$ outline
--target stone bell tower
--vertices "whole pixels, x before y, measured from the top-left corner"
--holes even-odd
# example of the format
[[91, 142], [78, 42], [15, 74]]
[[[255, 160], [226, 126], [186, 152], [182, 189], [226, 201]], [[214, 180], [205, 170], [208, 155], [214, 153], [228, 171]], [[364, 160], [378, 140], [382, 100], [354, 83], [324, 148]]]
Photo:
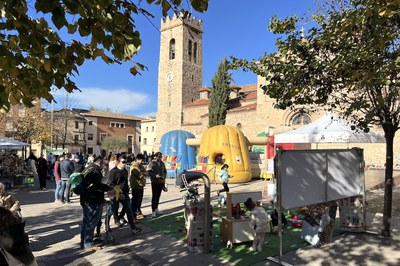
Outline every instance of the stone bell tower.
[[158, 150], [162, 135], [168, 131], [180, 129], [183, 121], [183, 105], [194, 101], [199, 98], [199, 89], [202, 84], [202, 21], [195, 18], [188, 13], [181, 13], [178, 17], [175, 13], [172, 18], [167, 17], [161, 21], [160, 52], [158, 78], [158, 106], [156, 122], [156, 135], [155, 150]]

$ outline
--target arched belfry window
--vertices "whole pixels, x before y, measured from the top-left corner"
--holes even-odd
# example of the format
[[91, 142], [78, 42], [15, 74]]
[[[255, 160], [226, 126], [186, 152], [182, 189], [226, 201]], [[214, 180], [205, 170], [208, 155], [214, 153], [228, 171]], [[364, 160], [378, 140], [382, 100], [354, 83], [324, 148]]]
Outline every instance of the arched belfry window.
[[188, 51], [189, 61], [193, 60], [192, 59], [192, 42], [193, 41], [189, 40], [188, 45]]
[[305, 125], [311, 123], [311, 117], [306, 113], [301, 112], [294, 114], [291, 120], [291, 125]]
[[169, 52], [169, 59], [171, 60], [175, 59], [175, 39], [171, 39], [170, 41]]
[[193, 59], [194, 63], [197, 63], [197, 42], [194, 43], [193, 52]]

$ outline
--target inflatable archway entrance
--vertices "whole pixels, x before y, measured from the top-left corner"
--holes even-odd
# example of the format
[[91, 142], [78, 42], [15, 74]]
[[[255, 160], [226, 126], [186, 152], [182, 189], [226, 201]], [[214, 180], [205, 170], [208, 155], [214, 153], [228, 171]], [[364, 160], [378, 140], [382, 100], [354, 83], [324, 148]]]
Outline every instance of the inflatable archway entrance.
[[[202, 163], [204, 167], [203, 171], [208, 172], [212, 172], [214, 167], [217, 175], [220, 171], [220, 169], [224, 163], [229, 164], [229, 173], [234, 177], [229, 181], [236, 183], [250, 181], [252, 176], [249, 154], [249, 149], [247, 141], [244, 135], [238, 128], [225, 125], [211, 127], [203, 133], [200, 144], [200, 149], [197, 162], [200, 166]], [[219, 181], [217, 177], [215, 181]]]

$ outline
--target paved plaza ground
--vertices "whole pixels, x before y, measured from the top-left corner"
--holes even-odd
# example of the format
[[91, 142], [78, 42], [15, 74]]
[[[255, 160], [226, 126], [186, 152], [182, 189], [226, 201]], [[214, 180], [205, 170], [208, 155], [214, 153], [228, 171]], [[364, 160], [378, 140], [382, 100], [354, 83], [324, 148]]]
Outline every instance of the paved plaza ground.
[[[231, 265], [212, 254], [196, 254], [189, 251], [183, 242], [163, 233], [141, 224], [142, 232], [134, 236], [130, 234], [128, 227], [116, 228], [113, 233], [117, 240], [115, 244], [105, 246], [102, 250], [95, 252], [85, 252], [79, 247], [80, 239], [81, 209], [78, 196], [74, 196], [71, 204], [60, 204], [54, 203], [54, 183], [49, 182], [47, 191], [36, 190], [29, 188], [21, 188], [13, 190], [22, 205], [22, 213], [26, 222], [26, 230], [30, 237], [31, 247], [39, 265], [192, 265]], [[283, 261], [295, 265], [400, 265], [400, 210], [399, 206], [400, 196], [400, 187], [396, 186], [394, 190], [394, 206], [392, 226], [393, 230], [392, 238], [384, 238], [374, 234], [344, 234], [335, 238], [333, 243], [317, 248], [310, 246], [287, 253], [283, 255]], [[383, 189], [376, 189], [367, 193], [368, 208], [376, 213], [368, 230], [379, 232], [381, 224], [381, 217]], [[182, 193], [173, 186], [174, 180], [170, 179], [169, 191], [162, 194], [161, 199], [160, 210], [167, 213], [181, 210], [182, 204], [180, 200]], [[230, 185], [232, 191], [252, 191], [261, 190], [264, 182], [258, 179], [248, 183]], [[145, 190], [143, 204], [144, 214], [150, 214], [151, 192], [150, 183]], [[216, 191], [221, 185], [212, 185], [212, 203], [216, 204]], [[267, 259], [255, 265], [278, 265]], [[367, 182], [367, 187], [375, 186], [375, 180]]]

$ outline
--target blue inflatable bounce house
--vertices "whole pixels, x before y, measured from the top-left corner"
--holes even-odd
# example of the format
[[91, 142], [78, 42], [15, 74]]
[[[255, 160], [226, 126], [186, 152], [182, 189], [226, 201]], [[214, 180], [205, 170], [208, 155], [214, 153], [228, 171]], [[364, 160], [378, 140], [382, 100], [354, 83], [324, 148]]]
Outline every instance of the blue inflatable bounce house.
[[196, 138], [193, 134], [187, 131], [181, 130], [174, 130], [166, 133], [162, 136], [160, 144], [160, 151], [163, 155], [162, 161], [164, 162], [167, 170], [167, 177], [175, 177], [184, 170], [195, 168], [196, 164], [196, 147], [186, 145], [186, 139], [191, 138]]

